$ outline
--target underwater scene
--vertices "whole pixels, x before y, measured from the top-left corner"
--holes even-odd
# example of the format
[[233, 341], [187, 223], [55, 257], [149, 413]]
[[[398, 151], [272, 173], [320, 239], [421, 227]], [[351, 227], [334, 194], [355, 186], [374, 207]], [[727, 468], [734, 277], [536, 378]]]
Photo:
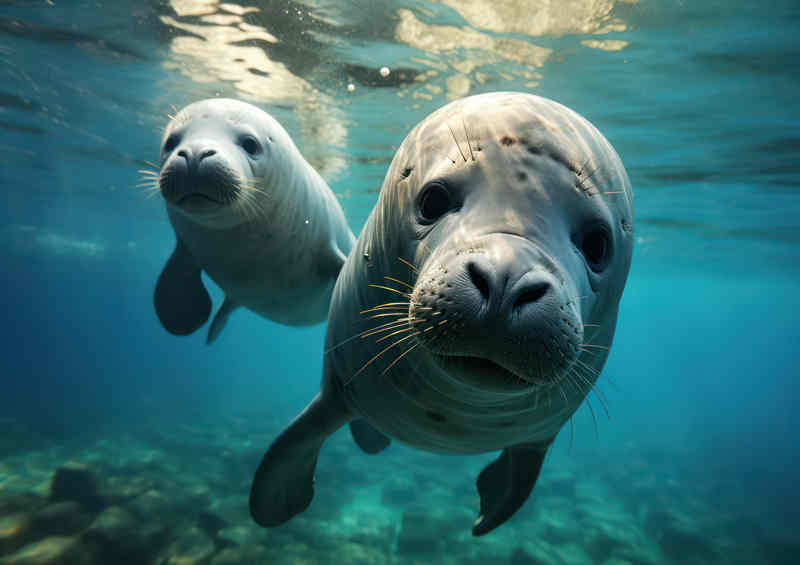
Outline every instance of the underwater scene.
[[0, 382], [0, 565], [508, 564], [513, 565], [787, 564], [800, 562], [800, 368], [800, 33], [800, 4], [787, 0], [748, 3], [725, 0], [232, 0], [8, 0], [0, 2], [0, 232], [4, 362]]

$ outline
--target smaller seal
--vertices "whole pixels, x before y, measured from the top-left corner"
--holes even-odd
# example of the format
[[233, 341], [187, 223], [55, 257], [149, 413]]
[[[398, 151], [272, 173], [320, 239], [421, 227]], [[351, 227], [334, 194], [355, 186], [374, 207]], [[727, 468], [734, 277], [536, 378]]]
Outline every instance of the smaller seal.
[[166, 202], [168, 216], [176, 234], [176, 246], [159, 277], [154, 294], [155, 310], [164, 328], [174, 335], [188, 335], [203, 325], [211, 314], [211, 300], [200, 275], [203, 270], [226, 294], [208, 330], [207, 343], [215, 341], [231, 312], [241, 305], [278, 323], [295, 326], [311, 325], [325, 320], [334, 283], [355, 241], [341, 207], [328, 185], [303, 157], [283, 127], [267, 113], [247, 103], [231, 99], [208, 99], [189, 105], [178, 113], [165, 130], [161, 146], [161, 167], [157, 185]]

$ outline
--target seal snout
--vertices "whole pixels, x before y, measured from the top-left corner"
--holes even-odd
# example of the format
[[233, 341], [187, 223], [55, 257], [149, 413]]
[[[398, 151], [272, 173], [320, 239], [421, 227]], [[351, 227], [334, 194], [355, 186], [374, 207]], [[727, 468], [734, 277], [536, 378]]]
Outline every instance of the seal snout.
[[511, 376], [518, 382], [543, 384], [558, 380], [575, 360], [583, 335], [583, 329], [575, 298], [559, 277], [557, 268], [544, 254], [524, 245], [499, 237], [479, 248], [455, 253], [438, 266], [426, 269], [419, 277], [412, 299], [410, 314], [420, 334], [419, 339], [425, 347], [451, 365], [457, 363], [457, 372], [471, 373], [469, 380], [489, 380]]
[[176, 147], [163, 163], [159, 183], [163, 195], [168, 202], [179, 205], [183, 208], [200, 211], [210, 207], [218, 207], [233, 202], [240, 188], [240, 176], [235, 170], [225, 152], [213, 140], [201, 139], [185, 141]]

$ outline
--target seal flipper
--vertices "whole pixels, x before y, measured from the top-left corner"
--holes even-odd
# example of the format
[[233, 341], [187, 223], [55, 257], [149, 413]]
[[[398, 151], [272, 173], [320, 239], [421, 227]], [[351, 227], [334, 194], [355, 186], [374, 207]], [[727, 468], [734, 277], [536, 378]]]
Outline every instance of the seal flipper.
[[176, 246], [160, 275], [155, 288], [154, 301], [156, 312], [164, 328], [169, 332], [176, 335], [189, 335], [205, 323], [211, 313], [211, 299], [202, 281], [200, 268], [181, 239], [177, 237]]
[[335, 280], [337, 277], [347, 258], [347, 255], [343, 252], [335, 241], [330, 241], [327, 251], [322, 258], [321, 257], [317, 268], [321, 276], [325, 278], [331, 277]]
[[505, 448], [499, 457], [482, 470], [476, 482], [480, 497], [480, 514], [473, 527], [472, 534], [478, 536], [488, 533], [509, 519], [522, 505], [528, 497], [539, 475], [546, 453], [547, 445], [520, 444]]
[[239, 304], [226, 296], [223, 302], [218, 309], [209, 328], [206, 341], [206, 344], [209, 345], [215, 341], [224, 327], [231, 312], [238, 308]]
[[349, 423], [351, 434], [357, 445], [365, 452], [371, 454], [375, 454], [383, 450], [391, 443], [391, 439], [373, 427], [363, 419], [356, 419]]
[[314, 471], [321, 446], [330, 434], [346, 423], [350, 416], [344, 406], [333, 395], [321, 393], [308, 405], [274, 441], [264, 456], [253, 479], [249, 502], [251, 516], [262, 527], [278, 526], [306, 509], [312, 500], [314, 491]]

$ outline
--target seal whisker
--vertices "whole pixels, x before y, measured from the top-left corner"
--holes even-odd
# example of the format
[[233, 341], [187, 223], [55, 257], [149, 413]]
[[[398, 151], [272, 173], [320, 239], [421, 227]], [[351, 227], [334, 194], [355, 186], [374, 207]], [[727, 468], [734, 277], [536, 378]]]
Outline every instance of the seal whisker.
[[[402, 319], [404, 320], [390, 322], [394, 325], [391, 325], [376, 329], [366, 331], [360, 334], [360, 337], [363, 339], [383, 332], [395, 330], [399, 328], [405, 328], [410, 327], [410, 319]], [[375, 341], [376, 343], [381, 340], [380, 339]]]
[[359, 312], [361, 315], [377, 310], [385, 309], [389, 308], [406, 307], [410, 306], [411, 302], [390, 302], [379, 305], [374, 306]]
[[469, 150], [471, 159], [474, 163], [475, 157], [472, 149], [469, 135], [464, 119], [463, 115], [461, 115], [461, 120]]
[[606, 350], [609, 350], [609, 347], [605, 346], [590, 344], [581, 343], [580, 345], [579, 343], [579, 347], [585, 347], [598, 348]]
[[381, 313], [370, 316], [367, 318], [372, 319], [382, 317], [387, 317], [389, 316], [398, 317], [407, 315], [407, 310], [397, 310], [399, 311]]
[[414, 265], [401, 257], [398, 257], [398, 260], [405, 264], [415, 272], [418, 272], [418, 268]]
[[387, 372], [398, 362], [406, 355], [415, 348], [419, 345], [419, 342], [415, 343], [409, 348], [402, 353], [391, 363], [382, 371], [381, 376], [382, 376]]
[[416, 329], [409, 325], [408, 326], [408, 327], [403, 328], [403, 327], [376, 340], [376, 344], [392, 336], [409, 331]]
[[459, 143], [452, 128], [448, 122], [447, 126], [460, 153], [462, 157], [464, 162], [467, 162], [467, 159], [462, 149], [461, 148]]
[[[594, 385], [584, 376], [573, 368], [571, 368], [570, 371], [571, 375], [582, 380], [588, 387], [585, 392], [590, 392], [594, 389]], [[587, 393], [585, 401], [592, 417], [594, 425], [596, 436], [599, 439], [598, 425], [594, 411], [591, 405], [590, 399]], [[581, 386], [579, 389], [583, 394], [582, 387]]]
[[384, 276], [384, 278], [390, 281], [403, 285], [412, 290], [414, 290], [414, 286], [399, 280], [393, 277], [388, 276]]
[[410, 299], [411, 295], [394, 288], [381, 285], [372, 284], [368, 284], [369, 288], [370, 287], [386, 290], [397, 293]]
[[608, 410], [607, 401], [604, 396], [604, 395], [597, 385], [589, 380], [588, 378], [579, 371], [575, 371], [575, 374], [584, 380], [590, 388], [591, 392], [595, 392], [594, 393], [604, 410], [608, 419], [610, 420], [610, 415]]
[[401, 338], [389, 345], [385, 348], [375, 355], [369, 360], [346, 382], [343, 384], [346, 386], [355, 378], [361, 373], [371, 364], [384, 353], [390, 349], [403, 342], [413, 337], [418, 334], [410, 334], [406, 336]]
[[600, 440], [599, 439], [599, 430], [597, 420], [593, 408], [592, 408], [589, 396], [588, 395], [585, 399], [586, 404], [590, 412], [592, 418], [595, 431], [596, 439]]
[[571, 454], [572, 446], [573, 442], [574, 430], [573, 417], [571, 414], [569, 419], [570, 427], [570, 437], [568, 450], [568, 454]]

